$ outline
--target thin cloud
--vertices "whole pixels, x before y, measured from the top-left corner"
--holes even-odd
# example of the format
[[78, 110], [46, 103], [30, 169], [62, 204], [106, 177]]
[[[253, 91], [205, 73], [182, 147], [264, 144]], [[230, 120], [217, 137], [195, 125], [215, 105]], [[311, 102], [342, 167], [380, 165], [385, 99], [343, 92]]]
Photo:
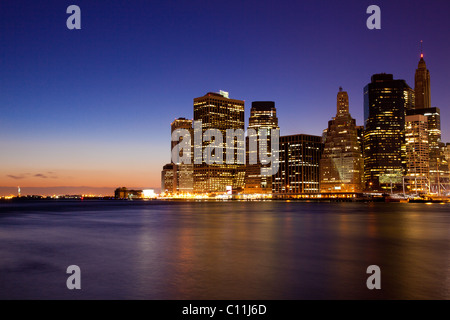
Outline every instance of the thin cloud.
[[29, 176], [36, 177], [34, 178], [49, 179], [47, 178], [54, 179], [58, 179], [58, 176], [53, 172], [48, 172], [48, 174], [40, 173], [33, 174], [27, 173], [23, 173], [18, 175], [10, 174], [9, 174], [5, 176], [11, 179], [18, 180], [19, 180], [27, 178]]
[[26, 178], [25, 177], [25, 175], [18, 175], [20, 176], [12, 175], [8, 175], [6, 176], [12, 179], [18, 180]]

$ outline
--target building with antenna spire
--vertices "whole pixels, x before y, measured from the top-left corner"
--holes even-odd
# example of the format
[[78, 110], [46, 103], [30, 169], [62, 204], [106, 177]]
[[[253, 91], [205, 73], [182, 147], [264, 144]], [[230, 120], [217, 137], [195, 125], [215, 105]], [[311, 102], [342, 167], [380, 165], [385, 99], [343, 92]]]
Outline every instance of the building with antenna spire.
[[320, 162], [320, 189], [322, 193], [349, 192], [361, 192], [363, 189], [363, 162], [360, 144], [358, 141], [358, 136], [356, 122], [351, 116], [349, 112], [349, 101], [348, 94], [340, 87], [337, 96], [337, 116], [330, 120], [326, 134], [325, 147]]
[[441, 130], [440, 109], [436, 107], [431, 107], [430, 82], [430, 73], [425, 63], [422, 45], [423, 41], [421, 41], [421, 46], [420, 59], [415, 74], [415, 102], [413, 110], [407, 110], [407, 116], [420, 115], [427, 117], [429, 153], [429, 166], [430, 192], [439, 194], [449, 187], [450, 176], [448, 163], [445, 158], [442, 150], [444, 145], [441, 140]]
[[420, 59], [415, 74], [415, 89], [414, 87], [415, 95], [415, 108], [420, 109], [431, 108], [430, 83], [430, 73], [426, 66], [424, 58], [423, 50], [422, 45], [423, 41], [421, 41], [421, 50]]

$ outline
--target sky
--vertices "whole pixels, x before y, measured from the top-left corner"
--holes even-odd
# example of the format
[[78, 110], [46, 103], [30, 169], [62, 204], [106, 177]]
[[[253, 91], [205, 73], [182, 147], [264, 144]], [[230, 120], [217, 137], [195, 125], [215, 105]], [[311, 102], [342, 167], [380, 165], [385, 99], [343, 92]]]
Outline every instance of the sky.
[[[64, 192], [90, 190], [106, 192], [120, 186], [143, 188], [159, 188], [162, 165], [170, 161], [170, 123], [177, 117], [193, 118], [193, 98], [202, 96], [208, 92], [228, 91], [231, 98], [245, 100], [247, 125], [252, 101], [261, 100], [275, 101], [282, 135], [302, 133], [320, 135], [330, 119], [336, 114], [336, 96], [340, 86], [349, 93], [350, 111], [359, 125], [363, 125], [363, 89], [374, 73], [390, 73], [414, 87], [414, 74], [419, 60], [421, 39], [427, 66], [431, 75], [431, 106], [441, 108], [443, 142], [450, 142], [450, 93], [448, 89], [450, 69], [450, 22], [448, 18], [450, 2], [446, 0], [345, 1], [305, 0], [285, 1], [207, 0], [172, 1], [136, 0], [131, 1], [75, 0], [39, 1], [1, 0], [0, 5], [0, 195], [14, 193], [20, 184], [23, 194], [57, 192], [59, 187]], [[369, 30], [366, 26], [367, 6], [377, 4], [381, 10], [381, 30]], [[81, 30], [68, 30], [66, 8], [73, 3], [81, 8]]]

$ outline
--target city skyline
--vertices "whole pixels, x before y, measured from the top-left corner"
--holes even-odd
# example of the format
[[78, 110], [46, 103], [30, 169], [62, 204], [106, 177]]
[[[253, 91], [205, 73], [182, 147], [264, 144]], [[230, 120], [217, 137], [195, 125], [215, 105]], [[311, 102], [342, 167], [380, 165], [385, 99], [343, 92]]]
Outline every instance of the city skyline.
[[[249, 18], [257, 30], [247, 27], [248, 35], [240, 35], [227, 19], [234, 11], [215, 4], [201, 10], [196, 17], [204, 17], [215, 11], [224, 27], [225, 40], [215, 39], [221, 34], [216, 26], [212, 35], [214, 49], [224, 43], [225, 51], [211, 56], [200, 50], [197, 59], [193, 54], [183, 55], [195, 46], [202, 46], [197, 40], [207, 41], [210, 34], [191, 18], [189, 26], [194, 29], [192, 43], [181, 36], [181, 23], [152, 35], [154, 42], [149, 41], [140, 49], [140, 38], [145, 39], [145, 26], [155, 26], [155, 22], [145, 21], [144, 14], [150, 12], [150, 7], [143, 4], [126, 7], [104, 7], [79, 1], [84, 20], [80, 34], [64, 29], [65, 3], [44, 6], [43, 15], [47, 23], [36, 18], [14, 25], [21, 3], [2, 5], [2, 45], [6, 54], [0, 65], [5, 90], [0, 99], [2, 114], [0, 125], [2, 160], [0, 187], [16, 188], [19, 184], [26, 195], [27, 187], [40, 188], [62, 186], [82, 186], [115, 188], [121, 185], [133, 187], [157, 187], [160, 182], [160, 170], [170, 159], [167, 140], [170, 130], [167, 124], [179, 116], [192, 119], [192, 98], [210, 91], [228, 90], [233, 98], [245, 100], [245, 125], [246, 129], [252, 101], [271, 100], [277, 105], [280, 130], [282, 136], [298, 134], [321, 135], [335, 109], [335, 92], [341, 85], [349, 93], [351, 113], [358, 125], [363, 125], [363, 88], [375, 73], [386, 72], [414, 87], [414, 73], [420, 53], [419, 41], [424, 39], [424, 54], [431, 77], [431, 107], [441, 108], [442, 142], [450, 142], [448, 100], [446, 75], [450, 70], [449, 54], [450, 49], [443, 36], [431, 33], [437, 28], [433, 21], [412, 24], [404, 16], [395, 17], [404, 1], [394, 4], [379, 2], [383, 15], [382, 30], [371, 31], [364, 27], [366, 5], [349, 1], [339, 8], [331, 3], [319, 9], [319, 5], [310, 3], [296, 7], [305, 19], [295, 22], [292, 16], [274, 30], [254, 17]], [[271, 17], [279, 23], [281, 14], [287, 3], [261, 5], [259, 17]], [[158, 44], [179, 44], [183, 54], [159, 52], [155, 64], [145, 58], [147, 53], [153, 53]], [[186, 12], [193, 14], [193, 7], [183, 4], [179, 10], [163, 4], [158, 7], [156, 12], [174, 13], [186, 18]], [[106, 20], [93, 21], [95, 14], [101, 16], [102, 9], [112, 13], [117, 22], [106, 34]], [[446, 11], [434, 4], [424, 11], [432, 14], [436, 19]], [[235, 22], [253, 8], [247, 4], [230, 19]], [[135, 24], [125, 25], [120, 12], [139, 18]], [[192, 74], [208, 72], [208, 67], [215, 76], [194, 76], [194, 85], [186, 81]], [[285, 61], [273, 55], [276, 48], [271, 48], [270, 43], [278, 44]], [[226, 45], [231, 43], [248, 50], [237, 54]], [[413, 29], [400, 40], [392, 40], [407, 27]], [[32, 3], [24, 13], [29, 18], [34, 9], [43, 9]], [[131, 44], [131, 50], [118, 51], [123, 44]], [[93, 43], [104, 35], [108, 38], [97, 46]], [[319, 19], [307, 18], [307, 11], [312, 11]], [[363, 50], [355, 50], [360, 46], [349, 43], [359, 39]], [[43, 24], [44, 28], [32, 31], [35, 24]], [[326, 47], [334, 47], [337, 52], [325, 52]], [[307, 33], [312, 30], [318, 33], [316, 38]], [[289, 42], [289, 35], [295, 40], [295, 45]], [[325, 17], [331, 17], [332, 22], [324, 22]], [[360, 25], [360, 30], [352, 31], [355, 25]], [[387, 50], [373, 52], [380, 46]], [[399, 26], [397, 21], [403, 21], [406, 26]], [[53, 35], [59, 41], [50, 41]], [[344, 17], [356, 19], [347, 21]], [[334, 35], [329, 38], [319, 36]]]

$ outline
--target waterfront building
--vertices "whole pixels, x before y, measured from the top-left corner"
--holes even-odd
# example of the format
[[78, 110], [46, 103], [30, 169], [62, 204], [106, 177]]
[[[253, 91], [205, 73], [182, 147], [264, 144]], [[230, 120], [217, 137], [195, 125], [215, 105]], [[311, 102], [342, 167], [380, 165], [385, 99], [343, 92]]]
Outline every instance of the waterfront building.
[[421, 115], [427, 117], [429, 141], [429, 168], [430, 190], [433, 193], [441, 193], [442, 188], [448, 190], [450, 177], [449, 166], [444, 156], [442, 147], [444, 146], [441, 140], [441, 123], [440, 119], [441, 115], [440, 109], [436, 107], [431, 107], [430, 80], [430, 73], [426, 66], [423, 53], [421, 53], [419, 62], [415, 74], [415, 106], [413, 110], [408, 110], [406, 115]]
[[320, 162], [320, 189], [322, 193], [359, 192], [363, 191], [363, 163], [360, 143], [358, 141], [358, 133], [355, 119], [352, 118], [349, 112], [349, 103], [348, 94], [340, 88], [337, 97], [337, 112], [335, 117], [329, 121], [324, 148]]
[[[243, 144], [235, 143], [231, 151], [234, 155], [234, 164], [226, 164], [226, 129], [240, 130], [244, 131], [245, 124], [244, 113], [245, 102], [242, 100], [230, 99], [228, 92], [221, 91], [217, 93], [210, 92], [203, 96], [194, 99], [194, 122], [201, 121], [202, 125], [198, 134], [202, 136], [209, 129], [216, 129], [221, 132], [223, 139], [221, 145], [223, 152], [223, 159], [222, 164], [207, 164], [200, 153], [194, 155], [194, 175], [193, 180], [195, 193], [210, 193], [217, 194], [226, 192], [228, 187], [232, 187], [233, 190], [242, 190], [244, 186], [245, 170], [245, 164], [243, 163], [238, 163], [238, 153], [244, 153], [244, 162], [245, 162], [245, 140]], [[194, 147], [202, 150], [212, 142], [203, 140], [200, 142], [194, 142]], [[194, 127], [194, 136], [196, 133]]]
[[[244, 193], [249, 194], [261, 194], [272, 193], [272, 176], [260, 173], [268, 165], [262, 166], [259, 155], [262, 136], [260, 131], [265, 130], [266, 136], [267, 155], [271, 157], [271, 131], [279, 129], [275, 105], [275, 102], [271, 101], [254, 101], [250, 112], [247, 142], [245, 184]], [[248, 142], [250, 138], [256, 141], [257, 149], [250, 149]], [[250, 157], [252, 156], [258, 160], [256, 164], [250, 164]]]
[[131, 199], [142, 198], [143, 194], [143, 190], [134, 190], [128, 189], [125, 187], [120, 187], [116, 189], [114, 193], [115, 197], [115, 199]]
[[376, 74], [371, 77], [371, 82], [364, 89], [364, 117], [365, 121], [364, 140], [364, 179], [366, 189], [370, 191], [379, 191], [388, 190], [393, 191], [394, 188], [401, 189], [402, 182], [402, 178], [405, 173], [406, 165], [405, 134], [404, 136], [406, 110], [414, 108], [414, 92], [404, 80], [394, 80], [392, 74], [386, 74]]
[[161, 192], [167, 193], [170, 194], [175, 194], [177, 191], [177, 165], [173, 164], [174, 163], [171, 163], [164, 165], [163, 169], [161, 173]]
[[427, 117], [420, 115], [408, 115], [405, 120], [406, 159], [407, 171], [406, 176], [407, 176], [409, 191], [415, 193], [428, 193], [429, 189], [429, 158], [430, 152], [429, 152], [428, 129]]
[[302, 134], [284, 136], [280, 137], [279, 158], [279, 167], [278, 171], [273, 177], [273, 193], [280, 197], [296, 197], [302, 195], [316, 194], [320, 192], [320, 171], [319, 169], [321, 156], [323, 151], [322, 137], [318, 136]]
[[[194, 168], [193, 159], [193, 125], [191, 120], [184, 118], [179, 118], [174, 120], [171, 124], [171, 133], [178, 129], [186, 129], [189, 133], [191, 137], [191, 150], [190, 155], [191, 163], [174, 163], [172, 158], [172, 163], [176, 164], [174, 173], [175, 185], [174, 193], [180, 194], [193, 193], [193, 172]], [[171, 152], [175, 146], [183, 140], [183, 137], [181, 136], [178, 141], [172, 141], [171, 144]], [[180, 154], [180, 159], [184, 155]]]

